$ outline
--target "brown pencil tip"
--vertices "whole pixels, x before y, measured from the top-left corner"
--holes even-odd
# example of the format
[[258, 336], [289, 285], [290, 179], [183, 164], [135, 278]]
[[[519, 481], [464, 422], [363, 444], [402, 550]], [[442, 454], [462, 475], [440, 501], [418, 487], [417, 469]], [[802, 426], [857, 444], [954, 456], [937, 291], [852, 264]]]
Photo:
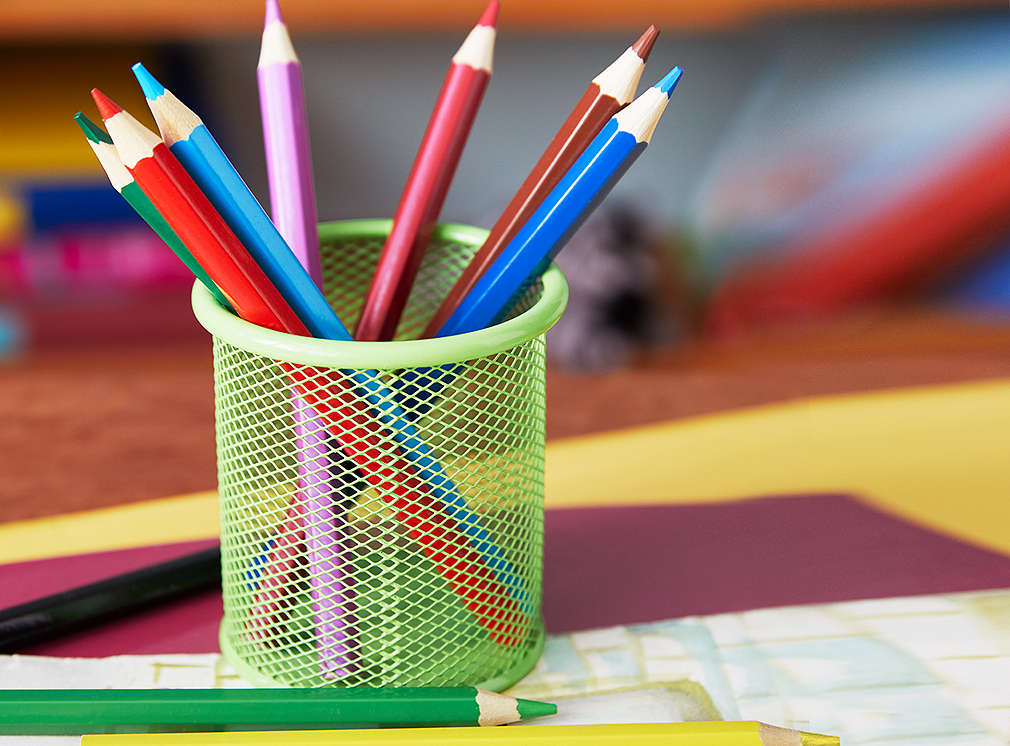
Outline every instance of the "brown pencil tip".
[[492, 0], [488, 4], [479, 20], [477, 25], [494, 28], [496, 24], [500, 5], [499, 0]]
[[630, 48], [644, 61], [647, 61], [657, 38], [658, 38], [660, 31], [655, 25], [651, 25]]

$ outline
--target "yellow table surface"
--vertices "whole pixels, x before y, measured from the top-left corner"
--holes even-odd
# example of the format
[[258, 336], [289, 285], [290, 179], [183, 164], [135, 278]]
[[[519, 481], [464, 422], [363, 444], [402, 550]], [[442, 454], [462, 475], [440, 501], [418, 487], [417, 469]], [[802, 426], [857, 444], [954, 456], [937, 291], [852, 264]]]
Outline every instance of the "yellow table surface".
[[[878, 508], [985, 547], [1010, 554], [1010, 463], [1007, 434], [1010, 429], [1010, 380], [806, 399], [616, 432], [551, 442], [547, 449], [546, 502], [548, 509], [619, 504], [707, 503], [794, 493], [843, 492], [860, 497]], [[0, 525], [0, 563], [215, 537], [218, 533], [216, 492], [205, 492], [103, 509]]]

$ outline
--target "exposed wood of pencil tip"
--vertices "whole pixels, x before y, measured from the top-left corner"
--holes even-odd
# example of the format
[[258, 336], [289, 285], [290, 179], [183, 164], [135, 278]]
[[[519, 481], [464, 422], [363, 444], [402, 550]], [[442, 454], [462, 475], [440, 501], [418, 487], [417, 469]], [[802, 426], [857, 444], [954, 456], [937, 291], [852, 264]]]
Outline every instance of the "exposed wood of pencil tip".
[[837, 746], [841, 743], [838, 737], [803, 732], [796, 730], [782, 728], [761, 723], [759, 729], [759, 738], [763, 746]]

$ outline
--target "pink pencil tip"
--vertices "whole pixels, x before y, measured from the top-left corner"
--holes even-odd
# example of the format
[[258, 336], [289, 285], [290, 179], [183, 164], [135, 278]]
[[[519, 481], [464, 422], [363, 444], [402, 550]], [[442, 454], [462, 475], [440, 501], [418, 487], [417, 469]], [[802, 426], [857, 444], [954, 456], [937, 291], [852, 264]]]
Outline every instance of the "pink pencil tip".
[[279, 6], [278, 0], [266, 0], [265, 25], [269, 25], [275, 22], [284, 23]]
[[494, 28], [496, 24], [500, 5], [499, 0], [491, 0], [485, 9], [477, 25], [485, 26]]
[[91, 89], [91, 95], [98, 109], [100, 115], [103, 120], [107, 120], [123, 110], [121, 107], [96, 88]]

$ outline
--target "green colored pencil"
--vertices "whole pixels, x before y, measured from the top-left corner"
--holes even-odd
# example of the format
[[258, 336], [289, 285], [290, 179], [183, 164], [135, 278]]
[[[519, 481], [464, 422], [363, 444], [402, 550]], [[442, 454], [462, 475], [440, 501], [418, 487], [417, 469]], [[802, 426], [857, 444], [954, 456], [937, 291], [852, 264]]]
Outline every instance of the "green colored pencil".
[[472, 687], [440, 688], [399, 688], [237, 689], [57, 690], [0, 690], [0, 734], [31, 735], [322, 729], [402, 725], [497, 725], [556, 713], [556, 705], [532, 700], [518, 699]]
[[146, 223], [153, 229], [190, 270], [214, 295], [219, 302], [227, 307], [231, 306], [223, 294], [195, 259], [175, 232], [161, 215], [122, 163], [112, 140], [106, 132], [80, 112], [73, 117], [82, 130], [108, 176], [113, 186]]

